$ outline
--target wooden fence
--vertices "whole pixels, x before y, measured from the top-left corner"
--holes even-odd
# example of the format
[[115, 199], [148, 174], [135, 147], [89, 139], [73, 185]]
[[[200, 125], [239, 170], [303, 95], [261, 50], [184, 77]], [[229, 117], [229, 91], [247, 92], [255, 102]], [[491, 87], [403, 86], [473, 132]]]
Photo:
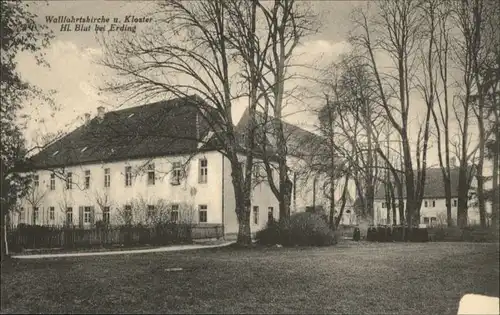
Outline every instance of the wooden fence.
[[8, 232], [9, 247], [14, 251], [19, 251], [23, 249], [58, 248], [82, 248], [100, 246], [104, 247], [120, 245], [124, 246], [139, 245], [163, 245], [189, 243], [194, 239], [219, 238], [223, 237], [223, 230], [221, 225], [211, 224], [197, 225], [193, 226], [185, 224], [168, 224], [157, 227], [131, 226], [123, 226], [87, 229], [77, 228], [59, 228], [40, 226], [20, 226], [16, 229]]
[[[499, 233], [491, 228], [471, 227], [462, 228], [454, 227], [440, 227], [418, 228], [414, 228], [410, 231], [406, 228], [404, 232], [402, 226], [381, 226], [375, 227], [371, 226], [366, 232], [366, 240], [378, 242], [409, 241], [418, 242], [437, 241], [460, 242], [494, 242], [499, 240]], [[341, 230], [346, 234], [351, 234], [348, 227]]]
[[438, 227], [434, 228], [428, 228], [429, 238], [430, 241], [441, 241], [458, 242], [462, 241], [469, 242], [495, 242], [499, 240], [499, 231], [491, 228], [471, 227], [461, 229], [457, 227]]

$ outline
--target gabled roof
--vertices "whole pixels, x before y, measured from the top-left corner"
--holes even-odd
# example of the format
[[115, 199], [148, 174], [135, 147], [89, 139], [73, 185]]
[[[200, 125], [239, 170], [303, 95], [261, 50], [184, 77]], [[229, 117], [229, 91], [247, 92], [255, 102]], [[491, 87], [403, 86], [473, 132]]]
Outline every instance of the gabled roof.
[[[424, 198], [430, 199], [435, 198], [445, 198], [445, 191], [444, 182], [442, 174], [441, 168], [430, 168], [426, 170], [426, 179], [424, 191]], [[450, 169], [451, 194], [452, 198], [458, 197], [459, 167], [455, 167]], [[375, 199], [385, 199], [385, 185], [380, 184], [375, 194]], [[406, 198], [406, 189], [403, 184], [403, 197]], [[469, 173], [472, 170], [469, 166]], [[395, 189], [395, 195], [397, 192]]]
[[[346, 207], [353, 207], [355, 203], [350, 193], [349, 194], [349, 190], [347, 190], [346, 193]], [[341, 205], [342, 203], [342, 196], [340, 196], [336, 202], [336, 204]]]
[[[198, 111], [197, 105], [200, 100], [198, 96], [188, 96], [105, 113], [103, 120], [96, 117], [50, 145], [30, 159], [30, 168], [50, 168], [89, 163], [121, 160], [192, 153], [198, 150], [198, 143], [208, 132], [210, 128], [207, 122], [201, 115], [197, 115]], [[203, 150], [216, 149], [209, 145], [204, 146]]]
[[[288, 154], [297, 157], [309, 156], [318, 150], [324, 142], [323, 137], [281, 120], [287, 147]], [[269, 150], [276, 148], [276, 141], [272, 131], [271, 123], [277, 118], [269, 116], [267, 117], [267, 121], [264, 113], [256, 112], [256, 122], [258, 125], [258, 130], [265, 130], [268, 139], [266, 139]], [[243, 114], [239, 122], [236, 127], [237, 134], [245, 134], [250, 122], [250, 113], [248, 107]]]

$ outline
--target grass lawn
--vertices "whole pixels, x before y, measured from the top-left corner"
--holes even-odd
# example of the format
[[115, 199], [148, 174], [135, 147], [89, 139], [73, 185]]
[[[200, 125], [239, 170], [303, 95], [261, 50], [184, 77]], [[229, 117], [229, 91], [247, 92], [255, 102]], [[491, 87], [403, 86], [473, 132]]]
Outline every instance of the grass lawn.
[[[465, 292], [499, 296], [499, 255], [498, 244], [451, 243], [356, 243], [346, 242], [335, 247], [321, 248], [277, 248], [243, 249], [222, 248], [183, 252], [175, 252], [15, 261], [2, 264], [1, 291], [1, 309], [3, 313], [273, 313], [412, 314], [456, 314], [460, 298]], [[184, 271], [167, 271], [180, 266]]]

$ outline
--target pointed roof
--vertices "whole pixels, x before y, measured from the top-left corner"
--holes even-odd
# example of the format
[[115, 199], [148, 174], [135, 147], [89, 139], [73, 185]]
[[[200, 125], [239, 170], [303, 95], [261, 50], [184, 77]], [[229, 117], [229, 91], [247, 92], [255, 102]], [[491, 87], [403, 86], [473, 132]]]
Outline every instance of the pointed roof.
[[[424, 190], [424, 198], [446, 198], [445, 189], [443, 177], [441, 168], [430, 168], [426, 170], [426, 178]], [[450, 169], [451, 194], [452, 198], [458, 197], [459, 170], [458, 166]], [[376, 190], [375, 199], [385, 199], [385, 185], [380, 183]], [[403, 184], [403, 198], [406, 198], [406, 189]], [[473, 172], [473, 167], [469, 165], [469, 172]], [[394, 192], [397, 194], [397, 191]]]
[[[347, 190], [346, 193], [346, 206], [354, 206], [354, 201], [350, 193], [349, 194], [349, 190]], [[341, 198], [340, 196], [336, 202], [336, 204], [341, 204], [342, 200], [342, 195]]]
[[[194, 95], [113, 111], [107, 112], [102, 119], [96, 117], [50, 145], [37, 154], [30, 158], [30, 168], [50, 168], [90, 163], [173, 155], [190, 153], [199, 150], [198, 143], [208, 132], [210, 128], [207, 122], [197, 114], [200, 98]], [[203, 150], [215, 149], [206, 145]]]
[[[320, 148], [324, 142], [323, 137], [299, 127], [281, 120], [289, 154], [293, 156], [300, 157], [309, 156]], [[260, 112], [256, 112], [256, 120], [259, 127], [266, 131], [267, 139], [267, 143], [270, 148], [276, 148], [276, 141], [272, 131], [271, 122], [277, 118], [268, 115], [266, 122], [266, 115]], [[237, 133], [241, 134], [245, 134], [251, 119], [248, 107], [243, 114], [236, 128]]]

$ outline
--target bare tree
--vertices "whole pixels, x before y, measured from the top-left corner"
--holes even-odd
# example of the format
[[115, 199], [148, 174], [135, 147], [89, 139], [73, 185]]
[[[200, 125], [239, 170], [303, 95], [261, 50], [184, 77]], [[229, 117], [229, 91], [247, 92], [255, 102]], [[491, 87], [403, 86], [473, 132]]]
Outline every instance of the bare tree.
[[98, 215], [100, 220], [93, 220], [97, 223], [99, 221], [106, 225], [110, 224], [110, 217], [105, 217], [105, 215], [111, 215], [110, 213], [112, 208], [116, 207], [115, 203], [112, 201], [109, 195], [109, 191], [105, 189], [103, 190], [95, 190], [94, 193], [95, 202], [97, 205], [100, 212]]
[[[404, 176], [404, 184], [406, 189], [407, 209], [406, 223], [410, 227], [418, 222], [420, 205], [425, 183], [425, 166], [426, 152], [425, 148], [428, 137], [429, 118], [430, 114], [428, 109], [424, 123], [422, 155], [417, 166], [417, 174], [415, 174], [411, 145], [409, 113], [412, 107], [410, 95], [414, 87], [414, 78], [419, 68], [418, 63], [418, 49], [421, 45], [422, 39], [421, 29], [422, 25], [422, 2], [406, 0], [404, 1], [384, 1], [376, 4], [376, 11], [373, 17], [368, 16], [367, 12], [360, 11], [354, 16], [354, 20], [360, 32], [351, 36], [351, 42], [368, 54], [367, 61], [370, 66], [377, 83], [378, 97], [381, 105], [390, 123], [401, 139]], [[395, 67], [395, 74], [384, 72], [376, 56], [379, 52], [388, 56]], [[383, 151], [378, 151], [384, 160]], [[396, 100], [397, 106], [393, 105], [393, 99]], [[394, 91], [388, 94], [385, 90]]]
[[[360, 217], [374, 221], [374, 198], [377, 182], [383, 181], [380, 175], [380, 169], [390, 170], [389, 165], [383, 165], [378, 161], [381, 150], [380, 145], [382, 130], [387, 124], [378, 105], [375, 80], [371, 75], [368, 67], [359, 56], [352, 55], [343, 57], [339, 63], [335, 64], [326, 72], [325, 77], [321, 84], [332, 96], [320, 110], [318, 114], [320, 123], [319, 129], [327, 141], [323, 145], [331, 150], [316, 150], [317, 154], [322, 152], [326, 153], [318, 159], [331, 162], [340, 159], [345, 161], [343, 173], [350, 172], [356, 188]], [[332, 165], [323, 165], [324, 170], [334, 170], [339, 167]], [[384, 158], [388, 160], [388, 152]]]
[[[445, 2], [438, 3], [429, 0], [429, 6], [428, 19], [432, 20], [432, 26], [429, 30], [429, 40], [434, 40], [435, 53], [428, 55], [428, 63], [432, 62], [437, 63], [437, 74], [433, 83], [432, 81], [436, 103], [431, 107], [431, 111], [435, 130], [435, 134], [437, 141], [437, 150], [440, 168], [441, 168], [445, 193], [447, 220], [448, 226], [453, 226], [451, 196], [452, 192], [450, 172], [450, 102], [449, 98], [450, 80], [449, 75], [450, 43], [450, 21], [452, 12], [449, 3]], [[442, 89], [442, 93], [438, 92]]]
[[68, 221], [68, 217], [67, 215], [68, 209], [71, 205], [71, 203], [69, 199], [67, 186], [65, 186], [64, 188], [63, 186], [63, 191], [57, 203], [58, 205], [59, 211], [63, 218], [63, 225], [66, 226], [72, 226], [74, 222], [70, 222]]
[[[47, 188], [40, 184], [38, 180], [32, 180], [32, 184], [29, 186], [28, 191], [25, 197], [25, 199], [31, 207], [32, 218], [31, 219], [33, 226], [39, 219], [40, 214], [39, 210], [38, 211], [38, 219], [35, 214], [35, 210], [39, 208], [43, 201], [48, 191]], [[31, 176], [37, 176], [36, 174]]]
[[486, 179], [483, 173], [484, 163], [486, 155], [486, 142], [492, 132], [494, 132], [493, 128], [488, 128], [489, 117], [495, 114], [490, 105], [493, 98], [489, 98], [488, 94], [495, 95], [496, 90], [500, 77], [498, 74], [500, 67], [500, 56], [499, 52], [500, 40], [499, 41], [500, 32], [495, 24], [500, 16], [500, 12], [498, 6], [489, 1], [479, 0], [473, 1], [464, 1], [463, 5], [472, 9], [472, 22], [474, 25], [474, 32], [473, 37], [474, 51], [472, 63], [473, 79], [477, 93], [474, 99], [473, 109], [477, 120], [479, 132], [479, 153], [476, 173], [478, 202], [481, 226], [486, 228], [486, 197], [484, 188], [484, 184]]
[[[461, 96], [458, 101], [454, 103], [454, 113], [459, 123], [460, 135], [460, 142], [456, 145], [460, 162], [459, 173], [457, 223], [461, 227], [466, 226], [468, 221], [467, 216], [469, 190], [474, 171], [478, 180], [478, 190], [480, 197], [480, 212], [482, 224], [484, 225], [484, 193], [483, 189], [484, 181], [483, 177], [484, 147], [486, 137], [483, 119], [484, 103], [484, 96], [482, 84], [478, 72], [480, 66], [478, 59], [481, 53], [482, 20], [484, 13], [484, 3], [480, 0], [465, 0], [460, 2], [453, 2], [453, 15], [455, 24], [461, 35], [460, 39], [455, 41], [456, 45], [454, 57], [462, 76], [460, 87]], [[470, 130], [471, 116], [474, 112], [478, 115], [479, 145], [470, 147], [471, 137]], [[475, 167], [471, 167], [469, 163], [475, 155], [479, 148], [479, 164]], [[479, 91], [479, 100], [477, 108], [473, 103], [475, 90]]]
[[130, 92], [130, 99], [143, 99], [163, 95], [185, 96], [195, 92], [202, 97], [196, 104], [198, 111], [213, 133], [214, 137], [221, 146], [220, 152], [229, 159], [232, 170], [231, 175], [234, 188], [236, 204], [236, 212], [239, 224], [238, 243], [247, 245], [251, 242], [250, 229], [251, 172], [254, 152], [254, 140], [251, 133], [246, 138], [245, 150], [247, 170], [244, 175], [238, 156], [240, 148], [235, 130], [232, 112], [234, 101], [249, 94], [249, 106], [252, 111], [256, 106], [255, 82], [248, 83], [248, 76], [255, 78], [262, 67], [257, 47], [259, 43], [255, 33], [256, 23], [256, 2], [232, 1], [206, 1], [188, 2], [172, 0], [156, 4], [155, 26], [132, 38], [122, 37], [114, 41], [104, 40], [103, 45], [106, 55], [102, 63], [121, 74], [121, 79], [108, 85], [108, 90], [119, 93]]
[[[293, 87], [290, 94], [286, 92], [286, 83], [296, 77], [291, 71], [293, 65], [292, 60], [293, 54], [301, 40], [307, 35], [314, 32], [314, 16], [311, 12], [294, 0], [276, 0], [272, 4], [256, 1], [259, 13], [262, 17], [267, 33], [264, 37], [265, 44], [259, 48], [259, 55], [262, 59], [260, 74], [254, 78], [259, 95], [263, 97], [263, 103], [262, 107], [264, 115], [263, 121], [254, 127], [259, 128], [263, 134], [260, 139], [260, 147], [266, 172], [271, 190], [276, 197], [279, 203], [280, 220], [288, 219], [290, 212], [293, 183], [287, 158], [293, 149], [291, 143], [297, 135], [291, 134], [285, 130], [283, 123], [286, 97], [293, 98]], [[278, 176], [277, 182], [274, 174]], [[272, 171], [277, 168], [277, 172]]]

